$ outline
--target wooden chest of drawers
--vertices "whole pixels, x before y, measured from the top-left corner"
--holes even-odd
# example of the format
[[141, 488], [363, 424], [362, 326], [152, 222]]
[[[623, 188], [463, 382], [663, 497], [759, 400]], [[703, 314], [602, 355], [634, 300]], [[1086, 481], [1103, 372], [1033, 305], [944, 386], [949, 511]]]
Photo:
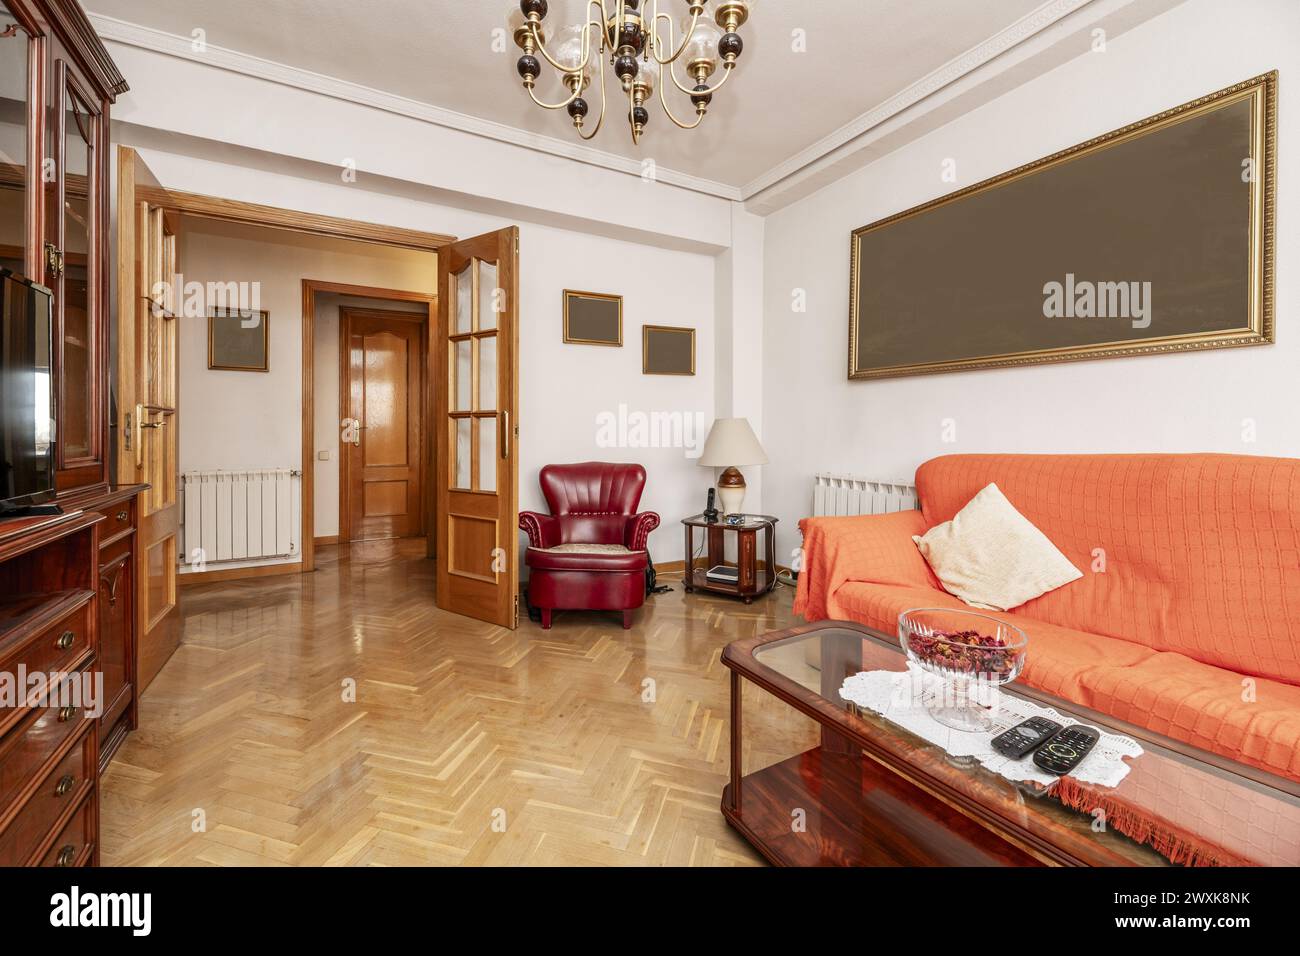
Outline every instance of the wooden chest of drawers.
[[46, 518], [0, 522], [0, 867], [93, 865], [97, 860], [98, 829], [99, 713], [107, 696], [96, 666], [100, 643], [99, 574], [99, 526], [105, 521], [100, 513], [85, 512]]

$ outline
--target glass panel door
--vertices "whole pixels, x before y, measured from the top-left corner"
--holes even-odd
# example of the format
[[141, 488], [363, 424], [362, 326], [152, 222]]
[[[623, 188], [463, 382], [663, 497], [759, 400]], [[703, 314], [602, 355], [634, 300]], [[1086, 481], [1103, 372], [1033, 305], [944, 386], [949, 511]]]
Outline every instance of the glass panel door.
[[29, 67], [32, 42], [30, 37], [15, 21], [7, 6], [0, 0], [0, 265], [24, 276], [30, 275], [26, 261], [31, 217], [29, 211], [28, 152], [30, 141], [28, 126], [30, 97], [29, 84]]
[[512, 228], [452, 244], [439, 250], [439, 353], [436, 367], [447, 376], [436, 391], [438, 430], [436, 507], [437, 601], [442, 609], [511, 627], [516, 624], [518, 584], [516, 549], [518, 514], [514, 416], [517, 402], [517, 230]]

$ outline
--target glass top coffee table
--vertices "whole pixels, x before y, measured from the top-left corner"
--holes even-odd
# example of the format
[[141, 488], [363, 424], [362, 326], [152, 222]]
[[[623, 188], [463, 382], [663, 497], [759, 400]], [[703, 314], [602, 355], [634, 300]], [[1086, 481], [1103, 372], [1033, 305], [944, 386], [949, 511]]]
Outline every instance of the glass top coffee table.
[[1072, 782], [1067, 788], [1014, 782], [966, 757], [956, 757], [876, 713], [842, 700], [837, 693], [845, 678], [861, 671], [906, 671], [907, 660], [894, 637], [854, 624], [822, 621], [731, 643], [721, 657], [731, 672], [731, 780], [723, 792], [722, 811], [729, 822], [771, 862], [784, 865], [1164, 865], [1188, 863], [1230, 865], [1300, 865], [1300, 785], [1014, 683], [1001, 691], [1055, 709], [1075, 721], [1136, 739], [1145, 752], [1130, 762], [1130, 772], [1116, 788]]

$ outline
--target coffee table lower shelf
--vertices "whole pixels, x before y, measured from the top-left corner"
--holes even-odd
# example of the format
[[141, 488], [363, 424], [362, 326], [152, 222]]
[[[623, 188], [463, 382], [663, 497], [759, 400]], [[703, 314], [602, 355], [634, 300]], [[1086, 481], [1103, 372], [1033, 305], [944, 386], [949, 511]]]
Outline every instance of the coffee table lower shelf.
[[[734, 808], [731, 784], [724, 789], [721, 808], [726, 820], [773, 864], [789, 866], [910, 866], [933, 865], [978, 866], [1042, 866], [1040, 861], [863, 754], [833, 752], [818, 747], [741, 778], [741, 809]], [[803, 829], [798, 829], [796, 811], [803, 811]]]

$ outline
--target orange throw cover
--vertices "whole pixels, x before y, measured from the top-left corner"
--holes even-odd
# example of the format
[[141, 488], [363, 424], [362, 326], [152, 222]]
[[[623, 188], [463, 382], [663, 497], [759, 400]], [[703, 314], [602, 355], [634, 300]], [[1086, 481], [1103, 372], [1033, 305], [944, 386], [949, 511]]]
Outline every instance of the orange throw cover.
[[931, 459], [916, 472], [921, 511], [873, 517], [803, 519], [804, 553], [794, 610], [809, 619], [855, 620], [894, 634], [898, 612], [920, 605], [965, 606], [942, 590], [911, 539], [955, 514], [990, 481], [1081, 570], [1085, 577], [1002, 614], [1030, 634], [1028, 660], [1022, 679], [1034, 686], [1163, 734], [1300, 781], [1300, 460], [1213, 454], [1153, 455], [959, 455]]

